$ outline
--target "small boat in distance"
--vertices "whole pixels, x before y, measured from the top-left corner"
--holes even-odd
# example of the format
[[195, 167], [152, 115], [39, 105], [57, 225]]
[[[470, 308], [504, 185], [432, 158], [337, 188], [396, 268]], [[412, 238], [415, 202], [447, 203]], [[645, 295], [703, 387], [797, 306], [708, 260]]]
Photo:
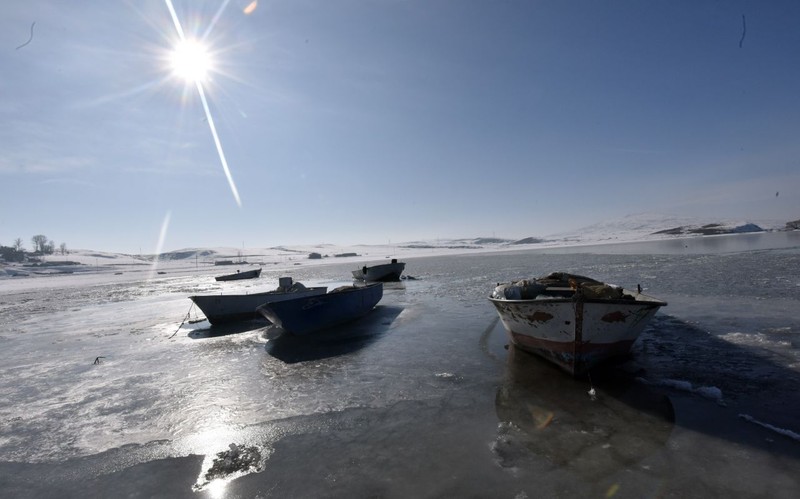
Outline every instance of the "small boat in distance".
[[215, 281], [227, 281], [236, 280], [257, 278], [260, 276], [262, 269], [258, 267], [258, 269], [251, 270], [243, 272], [237, 271], [236, 273], [228, 274], [220, 276], [215, 277]]
[[253, 319], [262, 317], [255, 309], [261, 305], [270, 302], [293, 299], [298, 297], [314, 295], [324, 295], [327, 291], [327, 287], [307, 287], [298, 282], [293, 282], [292, 277], [281, 277], [279, 281], [279, 286], [274, 290], [248, 294], [212, 295], [197, 295], [189, 297], [205, 315], [209, 322], [214, 325], [241, 320]]
[[382, 264], [371, 266], [364, 265], [361, 269], [352, 271], [353, 279], [371, 282], [384, 282], [399, 281], [402, 273], [405, 267], [405, 263], [396, 261], [398, 259], [392, 259], [390, 264]]
[[660, 307], [668, 304], [637, 291], [630, 291], [586, 277], [560, 272], [556, 272], [542, 277], [497, 285], [489, 299], [494, 306], [514, 346], [547, 359], [574, 376], [579, 376], [602, 362], [628, 353], [632, 345]]
[[304, 335], [352, 321], [365, 315], [373, 309], [381, 299], [383, 295], [383, 284], [379, 282], [362, 285], [342, 286], [322, 295], [308, 296], [290, 300], [267, 303], [257, 308], [262, 315], [285, 331], [297, 335]]

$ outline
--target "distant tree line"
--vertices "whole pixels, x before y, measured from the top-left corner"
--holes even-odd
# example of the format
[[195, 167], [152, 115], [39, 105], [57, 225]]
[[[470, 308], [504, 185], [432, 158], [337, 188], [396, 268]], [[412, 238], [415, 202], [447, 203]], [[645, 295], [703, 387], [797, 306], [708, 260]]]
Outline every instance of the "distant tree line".
[[[31, 240], [33, 250], [29, 256], [41, 256], [54, 254], [58, 251], [62, 255], [69, 254], [66, 243], [61, 243], [56, 249], [55, 241], [48, 239], [45, 235], [40, 234], [32, 236]], [[28, 254], [23, 245], [22, 238], [16, 238], [11, 246], [0, 245], [0, 256], [6, 261], [13, 261], [20, 262], [25, 260]]]

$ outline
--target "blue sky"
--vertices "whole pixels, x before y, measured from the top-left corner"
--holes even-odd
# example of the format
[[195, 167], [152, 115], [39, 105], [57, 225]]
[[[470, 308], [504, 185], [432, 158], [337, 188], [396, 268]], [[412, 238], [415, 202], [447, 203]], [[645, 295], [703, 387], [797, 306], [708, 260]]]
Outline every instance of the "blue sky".
[[678, 1], [260, 0], [252, 13], [244, 14], [249, 0], [223, 2], [174, 0], [175, 11], [187, 36], [203, 37], [215, 63], [203, 86], [223, 150], [242, 203], [240, 207], [228, 184], [196, 87], [173, 75], [167, 59], [178, 39], [165, 1], [49, 1], [3, 2], [0, 15], [0, 244], [9, 245], [19, 236], [30, 250], [30, 237], [38, 233], [69, 247], [134, 253], [154, 251], [166, 222], [162, 249], [223, 246], [263, 247], [284, 244], [375, 244], [437, 238], [542, 236], [636, 213], [653, 212], [706, 218], [795, 220], [800, 211], [800, 2]]

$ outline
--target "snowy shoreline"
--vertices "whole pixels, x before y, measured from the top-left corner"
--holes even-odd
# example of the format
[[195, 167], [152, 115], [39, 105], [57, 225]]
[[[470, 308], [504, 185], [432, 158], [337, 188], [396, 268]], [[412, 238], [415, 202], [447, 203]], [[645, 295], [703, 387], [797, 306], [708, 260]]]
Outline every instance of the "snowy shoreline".
[[[647, 252], [654, 250], [646, 245], [672, 245], [671, 251], [696, 246], [717, 246], [719, 242], [742, 237], [753, 238], [781, 234], [792, 240], [799, 231], [784, 231], [780, 222], [734, 222], [702, 224], [690, 219], [645, 214], [628, 216], [616, 221], [598, 224], [575, 231], [556, 234], [547, 238], [527, 238], [517, 241], [498, 238], [453, 239], [380, 245], [338, 245], [328, 244], [280, 246], [265, 248], [235, 248], [231, 247], [189, 248], [153, 255], [134, 255], [93, 250], [74, 250], [64, 255], [48, 255], [35, 264], [27, 263], [0, 262], [0, 281], [4, 290], [64, 285], [94, 284], [111, 280], [115, 282], [201, 274], [224, 274], [236, 269], [260, 266], [266, 270], [289, 272], [294, 268], [341, 264], [352, 265], [354, 269], [366, 264], [381, 263], [390, 258], [405, 260], [417, 258], [530, 251], [578, 252], [583, 250], [601, 252], [613, 249], [635, 248], [637, 244], [645, 245], [637, 249]], [[708, 235], [698, 232], [709, 228], [724, 233]]]

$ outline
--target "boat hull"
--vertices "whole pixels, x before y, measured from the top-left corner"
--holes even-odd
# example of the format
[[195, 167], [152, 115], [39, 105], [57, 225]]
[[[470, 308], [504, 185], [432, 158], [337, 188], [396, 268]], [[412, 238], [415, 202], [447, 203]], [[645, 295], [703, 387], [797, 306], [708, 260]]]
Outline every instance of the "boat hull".
[[382, 264], [369, 267], [365, 266], [364, 268], [352, 271], [354, 279], [370, 282], [388, 282], [399, 281], [402, 273], [405, 267], [405, 263], [401, 262], [395, 262], [397, 263]]
[[257, 278], [260, 276], [262, 269], [258, 268], [260, 269], [256, 269], [243, 272], [239, 272], [215, 277], [215, 281], [226, 281], [248, 279]]
[[636, 298], [629, 300], [577, 300], [573, 299], [517, 300], [490, 299], [496, 309], [513, 345], [523, 350], [540, 356], [554, 363], [573, 376], [580, 375], [600, 364], [613, 358], [626, 355], [635, 341], [660, 307], [667, 304], [641, 294], [631, 294]]
[[324, 295], [327, 291], [327, 287], [311, 287], [301, 290], [288, 292], [284, 291], [272, 291], [248, 294], [222, 295], [198, 295], [189, 297], [201, 310], [212, 325], [264, 317], [255, 310], [266, 303], [293, 299], [306, 296]]
[[364, 316], [374, 308], [383, 296], [383, 283], [373, 283], [368, 285], [350, 287], [343, 291], [334, 290], [326, 294], [270, 303], [258, 308], [258, 311], [274, 324], [281, 327], [284, 331], [297, 335], [304, 335], [346, 323]]

